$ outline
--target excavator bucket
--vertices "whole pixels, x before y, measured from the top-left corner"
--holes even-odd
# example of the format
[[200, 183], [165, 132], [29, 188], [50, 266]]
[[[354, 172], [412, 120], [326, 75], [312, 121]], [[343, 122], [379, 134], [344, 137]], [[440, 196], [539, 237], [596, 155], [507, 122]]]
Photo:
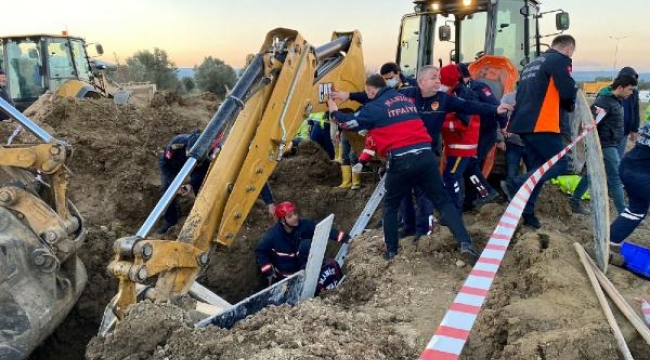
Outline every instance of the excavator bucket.
[[[0, 147], [0, 176], [0, 195], [0, 359], [18, 360], [26, 358], [64, 319], [77, 301], [87, 282], [86, 270], [77, 255], [85, 234], [82, 219], [73, 204], [66, 200], [67, 177], [65, 161], [71, 150], [65, 143], [55, 139], [0, 97], [0, 109], [8, 114], [34, 135], [41, 139], [45, 144], [25, 144]], [[40, 172], [39, 179], [24, 175], [36, 173]], [[44, 187], [41, 181], [49, 185]]]

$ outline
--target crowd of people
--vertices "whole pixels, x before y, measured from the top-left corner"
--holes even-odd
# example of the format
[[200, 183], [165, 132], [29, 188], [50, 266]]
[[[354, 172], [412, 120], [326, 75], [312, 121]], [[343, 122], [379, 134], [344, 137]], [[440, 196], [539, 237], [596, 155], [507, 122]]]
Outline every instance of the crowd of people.
[[[309, 115], [293, 142], [294, 151], [300, 141], [309, 139], [321, 145], [329, 157], [341, 163], [342, 188], [358, 189], [361, 185], [360, 174], [368, 162], [377, 156], [385, 159], [386, 192], [382, 210], [382, 224], [385, 241], [384, 259], [391, 260], [399, 253], [399, 239], [412, 235], [414, 243], [429, 232], [435, 208], [440, 224], [447, 226], [458, 242], [460, 255], [473, 264], [479, 255], [461, 215], [498, 198], [499, 194], [484, 177], [483, 167], [488, 155], [496, 146], [505, 152], [507, 175], [500, 185], [504, 197], [509, 200], [534, 171], [563, 149], [571, 137], [570, 113], [575, 109], [577, 87], [572, 75], [572, 55], [576, 48], [575, 39], [569, 35], [560, 35], [555, 38], [547, 51], [523, 68], [515, 92], [496, 95], [490, 85], [471, 77], [468, 64], [451, 64], [440, 68], [430, 65], [419, 68], [414, 80], [404, 76], [398, 64], [388, 63], [381, 67], [380, 72], [367, 77], [364, 92], [332, 91], [327, 102], [328, 112]], [[619, 246], [647, 215], [650, 203], [650, 124], [640, 128], [638, 93], [636, 89], [638, 76], [633, 69], [625, 67], [609, 86], [600, 91], [591, 108], [593, 115], [603, 110], [607, 113], [598, 126], [609, 191], [619, 216], [611, 226], [612, 246]], [[300, 219], [293, 203], [283, 202], [276, 207], [267, 185], [261, 195], [276, 223], [262, 238], [256, 250], [257, 261], [261, 271], [272, 284], [304, 268], [315, 224], [309, 219]], [[168, 186], [178, 170], [177, 164], [199, 134], [182, 134], [171, 140], [160, 161], [163, 184]], [[533, 190], [522, 215], [523, 225], [536, 229], [543, 227], [535, 213], [535, 204], [545, 182], [567, 171], [568, 159], [562, 158], [545, 173]], [[570, 199], [573, 213], [588, 214], [582, 206], [582, 199], [589, 186], [589, 178], [585, 174]], [[207, 171], [199, 166], [181, 194], [196, 191]], [[349, 134], [365, 136], [365, 148], [356, 156], [351, 149]], [[161, 231], [167, 231], [178, 219], [174, 203], [167, 212]], [[332, 230], [330, 239], [345, 243], [351, 239], [348, 234]], [[353, 101], [361, 105], [355, 112], [341, 105]], [[625, 154], [629, 140], [637, 145]], [[625, 190], [630, 204], [625, 204]]]

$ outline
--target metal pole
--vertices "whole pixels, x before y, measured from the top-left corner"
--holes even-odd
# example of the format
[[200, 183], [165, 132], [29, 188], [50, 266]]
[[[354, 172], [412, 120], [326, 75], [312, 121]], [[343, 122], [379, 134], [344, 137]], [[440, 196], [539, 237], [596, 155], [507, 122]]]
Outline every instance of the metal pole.
[[320, 46], [315, 49], [315, 54], [317, 61], [321, 61], [323, 59], [328, 57], [341, 51], [347, 51], [349, 48], [351, 40], [351, 36], [342, 36], [342, 37]]
[[180, 171], [174, 179], [154, 208], [138, 231], [136, 235], [141, 238], [145, 238], [149, 233], [155, 223], [166, 209], [182, 185], [185, 178], [191, 173], [197, 162], [196, 158], [188, 158], [186, 162]]
[[18, 122], [24, 127], [31, 133], [36, 136], [44, 142], [48, 143], [52, 142], [53, 138], [52, 136], [23, 114], [5, 100], [0, 97], [0, 107], [6, 114], [14, 119]]

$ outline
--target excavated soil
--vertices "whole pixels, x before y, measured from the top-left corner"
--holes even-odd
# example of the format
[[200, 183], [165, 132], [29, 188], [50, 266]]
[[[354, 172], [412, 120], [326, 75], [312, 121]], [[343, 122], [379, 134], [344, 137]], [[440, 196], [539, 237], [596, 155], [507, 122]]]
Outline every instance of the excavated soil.
[[[185, 306], [144, 302], [133, 307], [111, 336], [94, 338], [105, 305], [116, 292], [116, 281], [105, 273], [114, 239], [134, 233], [160, 196], [156, 158], [165, 142], [176, 133], [190, 131], [207, 123], [216, 108], [216, 99], [203, 97], [188, 99], [166, 96], [153, 107], [118, 107], [106, 100], [77, 101], [60, 99], [43, 105], [38, 117], [74, 146], [70, 195], [86, 219], [89, 235], [81, 256], [89, 271], [89, 284], [78, 304], [57, 331], [30, 358], [35, 359], [91, 359], [169, 359], [417, 359], [470, 270], [458, 257], [455, 242], [446, 227], [437, 227], [432, 235], [414, 244], [408, 239], [402, 240], [400, 255], [390, 264], [381, 258], [383, 237], [380, 230], [368, 231], [354, 241], [346, 267], [347, 278], [339, 289], [294, 306], [270, 307], [227, 330], [215, 328], [195, 329], [192, 325], [197, 316]], [[591, 217], [571, 214], [567, 197], [554, 188], [546, 187], [538, 204], [539, 215], [544, 227], [540, 232], [519, 228], [461, 358], [502, 360], [511, 359], [619, 359], [615, 341], [571, 243], [576, 241], [591, 247]], [[370, 195], [375, 178], [368, 174], [363, 190], [354, 192], [332, 188], [340, 181], [337, 167], [329, 162], [321, 150], [308, 143], [302, 146], [298, 156], [284, 159], [270, 180], [276, 201], [289, 200], [296, 202], [303, 216], [319, 219], [334, 212], [336, 226], [348, 231]], [[200, 282], [233, 303], [260, 289], [252, 251], [264, 230], [272, 224], [262, 203], [255, 206], [237, 240], [229, 249], [220, 249]], [[464, 219], [479, 249], [483, 247], [505, 207], [501, 204], [487, 204], [480, 213], [466, 214]], [[631, 305], [635, 296], [650, 297], [650, 282], [613, 266], [607, 274]], [[623, 317], [615, 310], [617, 319], [636, 359], [650, 359], [650, 349]], [[650, 229], [645, 223], [630, 239], [650, 248]]]

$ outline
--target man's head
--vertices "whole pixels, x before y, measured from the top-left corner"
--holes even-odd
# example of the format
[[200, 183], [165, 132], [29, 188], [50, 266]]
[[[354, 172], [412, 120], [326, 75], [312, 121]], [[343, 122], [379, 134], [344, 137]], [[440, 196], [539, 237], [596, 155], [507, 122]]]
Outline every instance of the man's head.
[[632, 76], [636, 79], [638, 80], [638, 74], [633, 67], [624, 67], [619, 71], [618, 76], [624, 75], [628, 75]]
[[5, 88], [7, 80], [6, 75], [4, 71], [5, 70], [0, 69], [0, 86]]
[[633, 92], [638, 82], [634, 76], [625, 74], [623, 75], [619, 75], [614, 81], [611, 86], [612, 88], [612, 92], [615, 96], [619, 98], [624, 99], [628, 98]]
[[397, 88], [401, 83], [400, 75], [401, 71], [399, 65], [393, 62], [389, 62], [384, 64], [380, 69], [380, 74], [386, 82], [386, 85], [393, 88]]
[[459, 62], [458, 67], [460, 71], [461, 77], [463, 79], [463, 83], [466, 84], [468, 83], [471, 77], [471, 75], [468, 67], [468, 63], [460, 63]]
[[576, 44], [575, 38], [570, 35], [560, 35], [552, 40], [551, 48], [571, 58], [575, 50]]
[[417, 76], [417, 81], [421, 94], [425, 97], [429, 97], [435, 95], [440, 89], [441, 84], [439, 74], [439, 70], [436, 66], [428, 65], [419, 69]]
[[439, 72], [439, 76], [441, 84], [440, 90], [448, 93], [452, 92], [459, 84], [459, 80], [461, 76], [459, 68], [454, 64], [450, 64], [441, 68]]
[[386, 87], [386, 82], [382, 76], [378, 74], [374, 74], [367, 77], [365, 84], [365, 91], [369, 99], [374, 99], [381, 88]]
[[275, 213], [276, 217], [280, 223], [290, 228], [294, 228], [298, 226], [300, 221], [300, 218], [296, 211], [295, 205], [290, 202], [286, 201], [282, 202], [276, 206]]

